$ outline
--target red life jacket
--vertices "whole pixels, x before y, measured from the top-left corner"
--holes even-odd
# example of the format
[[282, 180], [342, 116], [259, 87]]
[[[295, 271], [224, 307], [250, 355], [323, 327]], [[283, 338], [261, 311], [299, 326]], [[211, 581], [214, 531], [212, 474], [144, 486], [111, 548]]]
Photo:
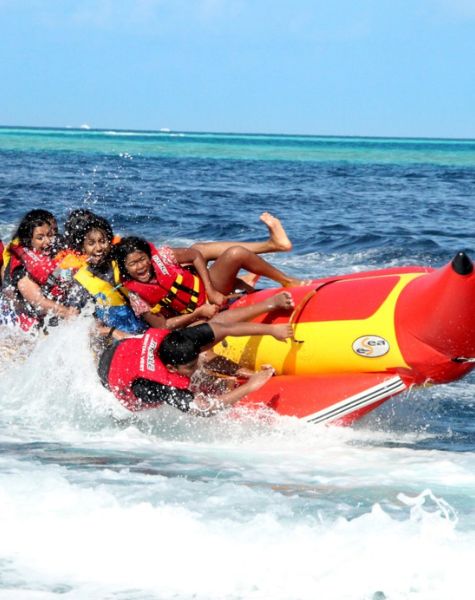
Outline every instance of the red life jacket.
[[21, 267], [25, 268], [30, 278], [38, 284], [46, 296], [56, 300], [62, 300], [64, 291], [58, 284], [58, 280], [53, 273], [57, 266], [56, 261], [47, 256], [38, 253], [31, 249], [22, 247], [16, 239], [5, 248], [4, 256], [5, 260], [5, 267], [3, 277], [3, 296], [11, 305], [20, 328], [25, 331], [29, 331], [35, 327], [40, 328], [44, 323], [44, 314], [25, 300], [14, 283], [14, 272]]
[[0, 269], [2, 268], [3, 264], [3, 257], [4, 245], [1, 239], [0, 241]]
[[136, 411], [157, 406], [153, 404], [142, 404], [132, 391], [132, 384], [137, 378], [144, 378], [165, 385], [181, 389], [187, 389], [190, 383], [189, 378], [169, 371], [158, 358], [157, 351], [164, 337], [168, 334], [170, 330], [160, 329], [150, 329], [140, 338], [129, 338], [119, 342], [114, 352], [109, 368], [107, 382], [109, 388], [125, 407], [132, 411]]
[[145, 283], [134, 280], [128, 280], [123, 283], [125, 288], [136, 293], [151, 306], [151, 313], [159, 313], [164, 307], [180, 314], [192, 312], [206, 301], [206, 296], [202, 279], [179, 265], [164, 264], [159, 251], [153, 244], [149, 244], [152, 254], [152, 265], [156, 281]]
[[15, 270], [20, 266], [24, 266], [29, 276], [48, 294], [56, 298], [61, 296], [63, 292], [58, 284], [58, 279], [53, 275], [58, 266], [58, 262], [54, 259], [13, 242], [9, 247], [10, 259], [7, 265], [5, 274], [6, 278], [10, 280]]

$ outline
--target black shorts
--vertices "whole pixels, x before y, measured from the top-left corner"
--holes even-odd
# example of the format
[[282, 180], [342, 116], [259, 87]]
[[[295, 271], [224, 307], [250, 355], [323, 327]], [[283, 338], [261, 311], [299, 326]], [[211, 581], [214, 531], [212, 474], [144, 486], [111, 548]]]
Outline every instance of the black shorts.
[[181, 330], [185, 336], [193, 342], [201, 352], [202, 348], [214, 342], [215, 338], [213, 330], [208, 323], [203, 323], [193, 326], [189, 326]]

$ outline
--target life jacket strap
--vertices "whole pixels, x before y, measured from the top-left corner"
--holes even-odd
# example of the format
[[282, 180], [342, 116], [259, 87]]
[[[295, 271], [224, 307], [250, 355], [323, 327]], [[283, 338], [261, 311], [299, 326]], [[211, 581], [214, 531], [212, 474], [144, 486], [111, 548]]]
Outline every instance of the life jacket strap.
[[[183, 305], [183, 309], [185, 312], [192, 313], [197, 307], [199, 300], [199, 294], [200, 282], [199, 278], [193, 275], [193, 289], [183, 284], [183, 275], [179, 274], [170, 288], [167, 294], [152, 310], [155, 315], [160, 311], [162, 307], [168, 307], [173, 303], [179, 302]], [[179, 291], [189, 296], [187, 302], [179, 296]]]

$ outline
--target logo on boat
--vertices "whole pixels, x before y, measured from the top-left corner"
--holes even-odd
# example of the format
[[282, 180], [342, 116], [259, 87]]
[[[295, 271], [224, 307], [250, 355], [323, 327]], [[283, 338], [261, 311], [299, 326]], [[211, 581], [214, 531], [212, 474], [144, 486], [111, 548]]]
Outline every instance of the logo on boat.
[[389, 342], [381, 337], [373, 335], [361, 336], [353, 342], [352, 349], [358, 355], [370, 358], [376, 358], [384, 355], [390, 350]]

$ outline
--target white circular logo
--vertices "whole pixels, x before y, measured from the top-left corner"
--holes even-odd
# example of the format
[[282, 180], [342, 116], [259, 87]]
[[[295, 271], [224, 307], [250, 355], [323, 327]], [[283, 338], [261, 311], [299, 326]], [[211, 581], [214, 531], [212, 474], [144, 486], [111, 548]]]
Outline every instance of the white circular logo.
[[352, 348], [355, 353], [363, 357], [374, 358], [382, 356], [388, 352], [390, 348], [388, 341], [381, 337], [373, 335], [361, 336], [353, 342]]

